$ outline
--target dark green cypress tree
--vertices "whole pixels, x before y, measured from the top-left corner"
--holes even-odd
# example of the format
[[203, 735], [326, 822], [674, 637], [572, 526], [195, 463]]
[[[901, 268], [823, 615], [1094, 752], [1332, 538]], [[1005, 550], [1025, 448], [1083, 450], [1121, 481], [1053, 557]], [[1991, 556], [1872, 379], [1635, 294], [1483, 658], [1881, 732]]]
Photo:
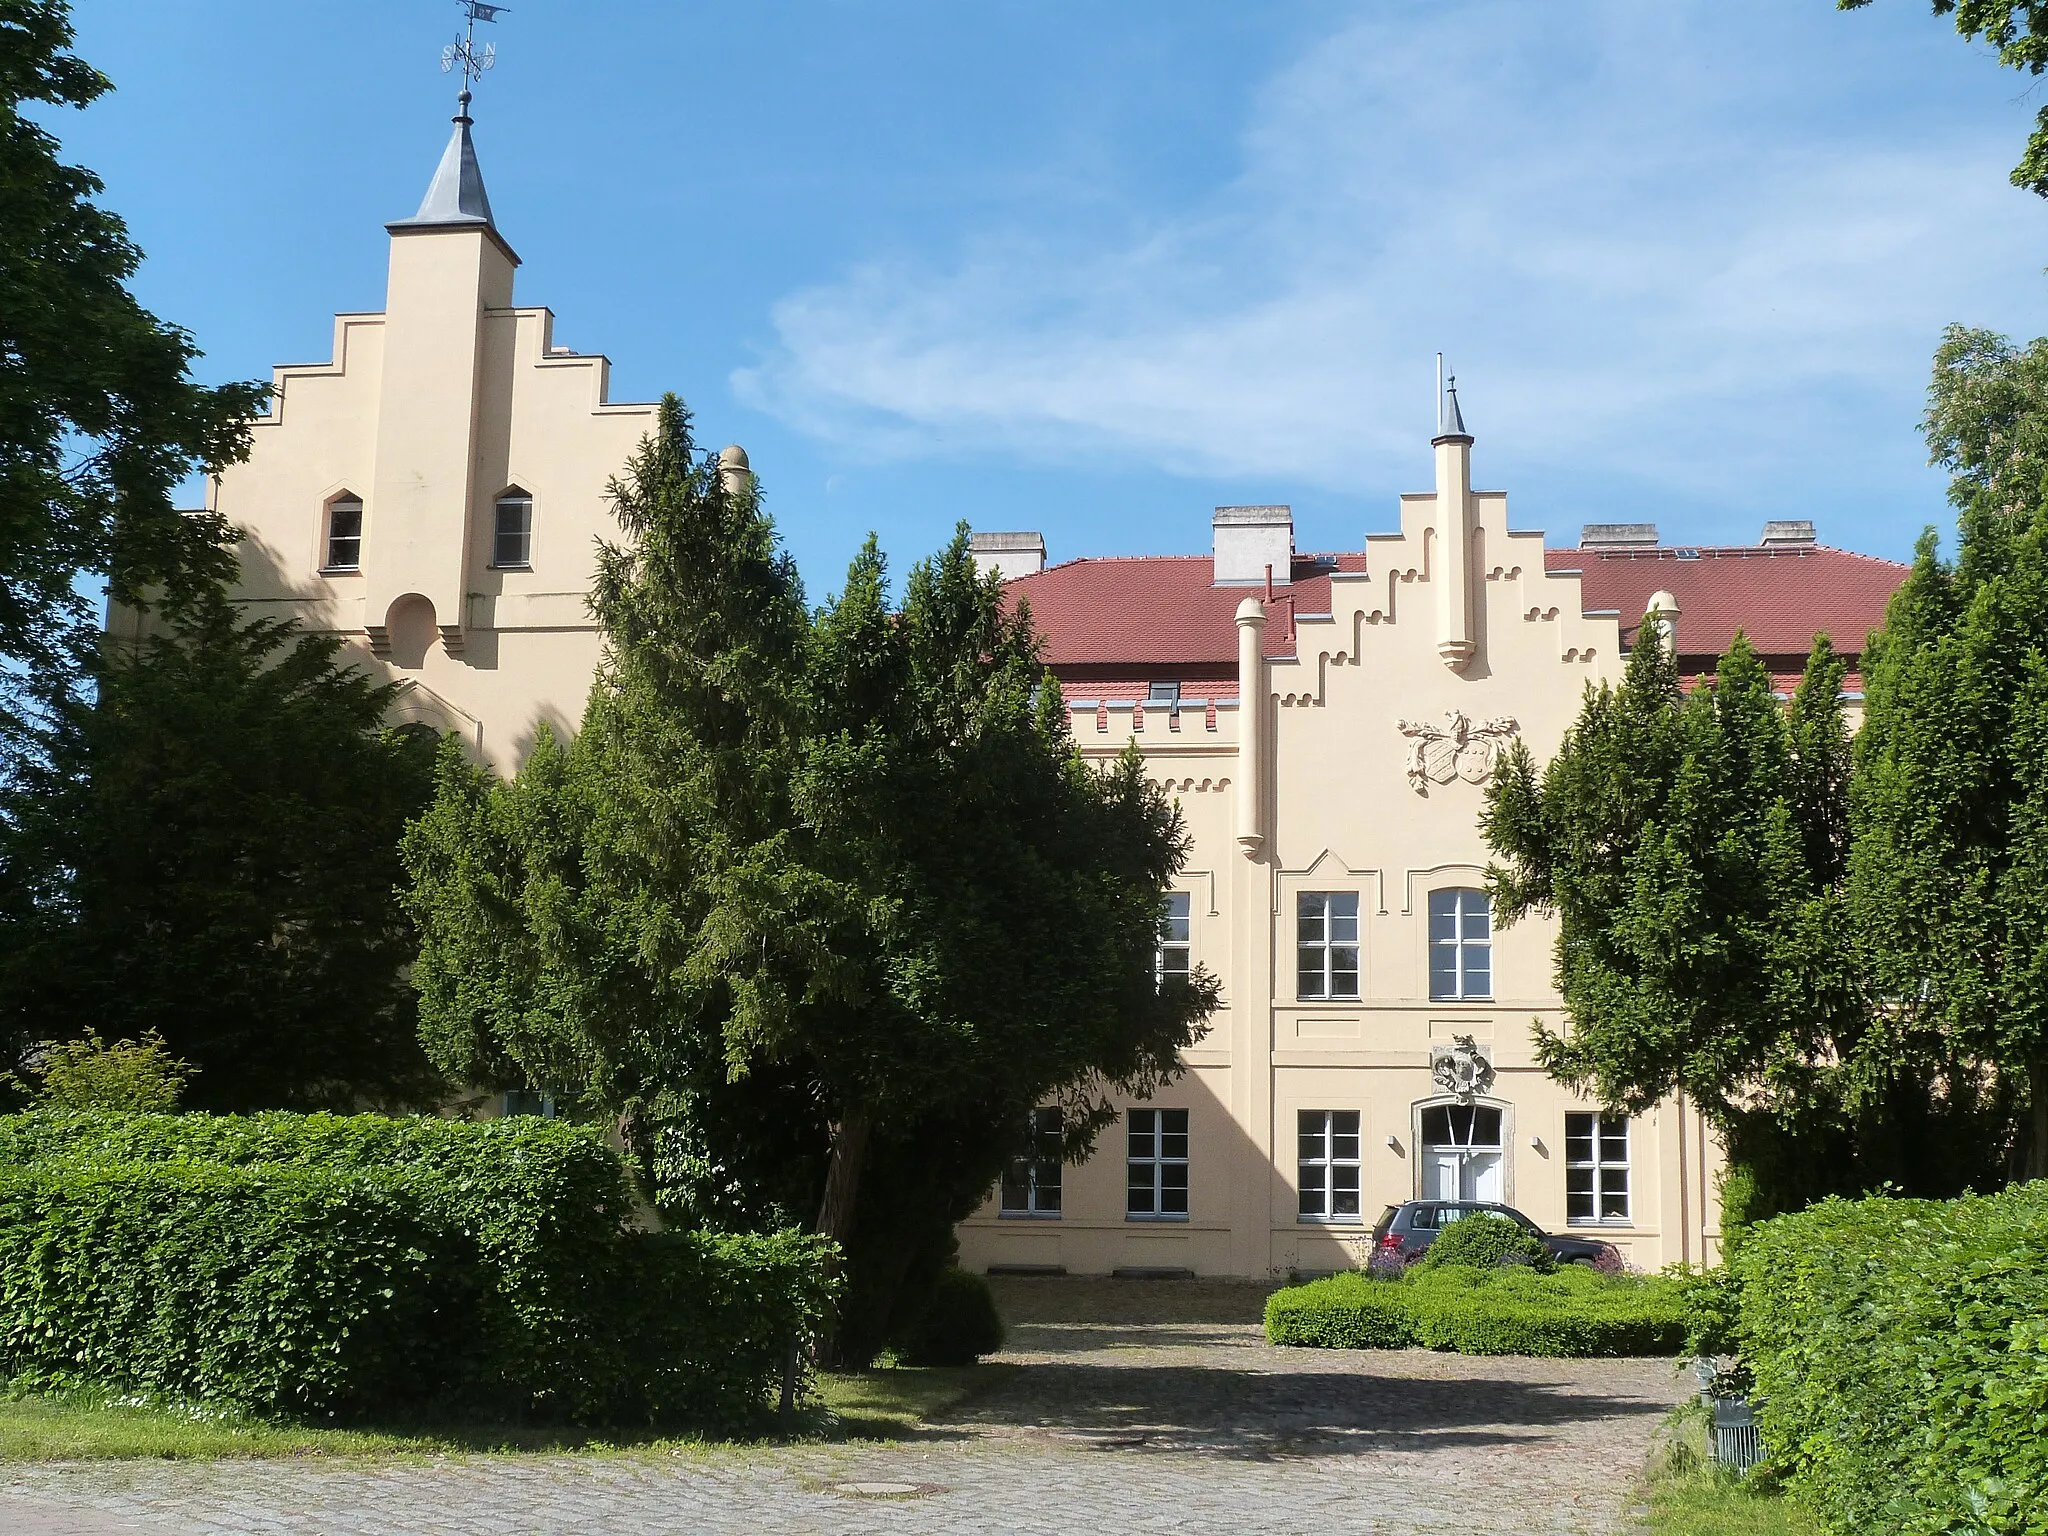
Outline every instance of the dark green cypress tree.
[[408, 840], [426, 1039], [449, 1071], [549, 1088], [624, 1122], [664, 1203], [688, 1219], [750, 1224], [809, 1222], [841, 1241], [851, 1287], [839, 1342], [848, 1360], [870, 1355], [903, 1305], [905, 1282], [931, 1278], [950, 1247], [950, 1227], [978, 1204], [1022, 1142], [1029, 1109], [1062, 1101], [1075, 1156], [1108, 1121], [1108, 1089], [1146, 1090], [1171, 1077], [1217, 999], [1212, 978], [1159, 987], [1153, 961], [1164, 891], [1186, 853], [1177, 813], [1131, 758], [1102, 773], [1081, 763], [1025, 614], [1005, 611], [998, 583], [977, 575], [964, 534], [909, 573], [900, 610], [888, 609], [885, 562], [871, 539], [836, 596], [811, 615], [752, 486], [729, 485], [691, 443], [687, 416], [674, 400], [614, 491], [629, 540], [606, 554], [594, 603], [607, 651], [579, 736], [564, 751], [546, 747], [506, 786], [445, 758], [441, 799]]
[[386, 731], [383, 718], [399, 692], [338, 661], [338, 639], [297, 635], [279, 620], [244, 620], [218, 592], [183, 607], [167, 632], [93, 661], [85, 689], [53, 684], [40, 702], [37, 725], [0, 798], [0, 1036], [13, 1056], [40, 1040], [92, 1031], [109, 1040], [159, 1033], [170, 1053], [197, 1069], [184, 1102], [199, 1109], [331, 1108], [432, 1103], [440, 1085], [419, 1047], [414, 998], [402, 975], [414, 937], [398, 898], [400, 834], [433, 790], [432, 734]]

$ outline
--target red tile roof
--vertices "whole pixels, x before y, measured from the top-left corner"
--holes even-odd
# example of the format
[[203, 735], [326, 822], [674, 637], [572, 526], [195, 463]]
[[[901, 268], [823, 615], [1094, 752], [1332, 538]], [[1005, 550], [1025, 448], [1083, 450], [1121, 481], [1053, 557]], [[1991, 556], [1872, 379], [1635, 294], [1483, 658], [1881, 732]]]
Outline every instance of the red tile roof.
[[1682, 655], [1716, 657], [1726, 651], [1740, 628], [1760, 654], [1804, 657], [1817, 633], [1827, 633], [1839, 652], [1860, 654], [1869, 632], [1881, 626], [1888, 598], [1909, 573], [1906, 565], [1815, 544], [1806, 546], [1546, 550], [1549, 570], [1581, 570], [1583, 609], [1620, 611], [1624, 642], [1632, 642], [1650, 596], [1662, 589], [1677, 599], [1679, 641]]
[[[1006, 592], [1029, 603], [1035, 623], [1046, 644], [1046, 660], [1065, 677], [1071, 668], [1102, 667], [1165, 677], [1193, 676], [1204, 665], [1235, 687], [1237, 646], [1234, 614], [1244, 597], [1262, 595], [1261, 585], [1214, 586], [1210, 555], [1090, 558], [1069, 561], [1009, 582]], [[1297, 556], [1294, 582], [1276, 588], [1276, 597], [1290, 598], [1302, 614], [1330, 612], [1329, 569], [1364, 571], [1365, 555], [1353, 553], [1327, 557]], [[1275, 615], [1267, 646], [1268, 654], [1288, 654], [1283, 613]]]
[[[1666, 589], [1679, 601], [1682, 664], [1694, 670], [1710, 668], [1740, 627], [1767, 658], [1803, 658], [1815, 633], [1824, 632], [1854, 660], [1868, 632], [1881, 624], [1887, 599], [1908, 573], [1905, 565], [1824, 546], [1714, 548], [1554, 549], [1544, 552], [1549, 570], [1580, 570], [1585, 611], [1618, 610], [1625, 642], [1632, 640], [1651, 594]], [[1069, 698], [1144, 698], [1148, 680], [1179, 679], [1190, 697], [1235, 697], [1236, 691], [1235, 611], [1245, 596], [1261, 594], [1259, 586], [1213, 586], [1210, 556], [1079, 558], [1008, 583], [1011, 598], [1026, 601]], [[1364, 571], [1363, 552], [1296, 557], [1293, 583], [1278, 587], [1267, 639], [1268, 655], [1292, 654], [1289, 605], [1302, 616], [1331, 612], [1329, 570]]]

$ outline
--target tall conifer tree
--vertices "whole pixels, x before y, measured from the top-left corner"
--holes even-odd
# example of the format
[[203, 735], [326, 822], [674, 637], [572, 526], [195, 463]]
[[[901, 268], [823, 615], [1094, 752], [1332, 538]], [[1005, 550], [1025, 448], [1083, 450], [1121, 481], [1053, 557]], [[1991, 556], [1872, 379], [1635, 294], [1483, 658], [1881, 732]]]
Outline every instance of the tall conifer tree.
[[2026, 1108], [2016, 1164], [2034, 1178], [2048, 1174], [2048, 900], [2048, 799], [2041, 750], [2048, 737], [2042, 670], [2048, 655], [2048, 339], [2020, 348], [1991, 333], [1952, 327], [1937, 355], [1926, 428], [1935, 461], [1950, 469], [1961, 544], [1953, 565], [1939, 559], [1931, 529], [1866, 661], [1867, 718], [1857, 741], [1850, 893], [1864, 954], [1886, 1002], [1874, 1026], [1892, 1059], [1934, 1072], [1941, 1095], [1954, 1101], [2008, 1099]]
[[803, 1219], [841, 1241], [853, 1284], [841, 1342], [852, 1360], [873, 1351], [908, 1280], [929, 1278], [950, 1247], [950, 1228], [986, 1195], [1042, 1102], [1065, 1103], [1069, 1153], [1079, 1155], [1107, 1120], [1105, 1089], [1146, 1091], [1170, 1078], [1217, 998], [1213, 980], [1160, 984], [1153, 966], [1164, 891], [1186, 853], [1177, 813], [1130, 757], [1102, 773], [1081, 763], [1026, 614], [1005, 611], [998, 582], [978, 576], [962, 535], [908, 575], [900, 612], [888, 609], [884, 561], [871, 539], [835, 597], [813, 616], [751, 485], [730, 483], [692, 445], [686, 413], [673, 398], [613, 493], [628, 541], [604, 554], [593, 603], [607, 646], [580, 735], [565, 748], [545, 740], [513, 782], [497, 784], [445, 755], [440, 800], [408, 840], [426, 1040], [443, 1067], [469, 1079], [545, 1086], [624, 1120], [669, 1205], [693, 1218], [757, 1224]]

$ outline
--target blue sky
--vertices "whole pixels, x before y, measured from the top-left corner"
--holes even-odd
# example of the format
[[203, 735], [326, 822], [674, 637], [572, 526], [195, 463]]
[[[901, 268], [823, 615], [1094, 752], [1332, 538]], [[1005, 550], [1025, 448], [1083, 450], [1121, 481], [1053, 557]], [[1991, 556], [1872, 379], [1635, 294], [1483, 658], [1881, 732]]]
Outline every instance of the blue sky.
[[[1950, 320], [2032, 336], [2047, 329], [2048, 205], [2006, 184], [2039, 100], [1915, 0], [1838, 15], [1829, 0], [568, 0], [521, 0], [488, 34], [500, 53], [475, 106], [479, 149], [499, 225], [523, 258], [518, 299], [555, 309], [561, 342], [612, 357], [615, 399], [681, 392], [709, 445], [742, 441], [815, 595], [826, 591], [870, 527], [901, 567], [941, 542], [955, 521], [1044, 531], [1053, 556], [1206, 550], [1213, 504], [1291, 501], [1301, 548], [1357, 548], [1428, 475], [1435, 351], [1458, 371], [1481, 484], [1508, 489], [1513, 520], [1569, 544], [1583, 521], [1656, 521], [1672, 541], [1752, 543], [1766, 517], [1813, 517], [1827, 542], [1900, 558], [1945, 504], [1916, 432], [1931, 351]], [[51, 122], [150, 255], [138, 282], [146, 303], [196, 334], [209, 378], [267, 377], [270, 364], [326, 358], [333, 311], [381, 307], [387, 220], [413, 211], [444, 141], [454, 88], [437, 63], [459, 15], [445, 0], [357, 0], [349, 6], [104, 0], [79, 6], [80, 51], [116, 80], [114, 97]]]

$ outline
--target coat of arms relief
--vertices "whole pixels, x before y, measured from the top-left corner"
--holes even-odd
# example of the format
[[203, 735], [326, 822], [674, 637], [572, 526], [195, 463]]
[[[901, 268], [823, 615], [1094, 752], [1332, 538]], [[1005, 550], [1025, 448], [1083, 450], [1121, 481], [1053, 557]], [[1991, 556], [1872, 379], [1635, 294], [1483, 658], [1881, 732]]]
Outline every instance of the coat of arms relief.
[[1417, 793], [1427, 795], [1430, 783], [1448, 784], [1456, 778], [1477, 785], [1489, 779], [1502, 748], [1520, 729], [1513, 717], [1501, 717], [1475, 723], [1459, 709], [1448, 709], [1442, 723], [1398, 720], [1399, 733], [1414, 740], [1405, 773]]
[[1432, 1078], [1443, 1093], [1452, 1097], [1461, 1105], [1470, 1105], [1476, 1097], [1490, 1094], [1495, 1081], [1496, 1072], [1486, 1047], [1481, 1047], [1472, 1035], [1453, 1035], [1450, 1046], [1436, 1045], [1431, 1048]]

